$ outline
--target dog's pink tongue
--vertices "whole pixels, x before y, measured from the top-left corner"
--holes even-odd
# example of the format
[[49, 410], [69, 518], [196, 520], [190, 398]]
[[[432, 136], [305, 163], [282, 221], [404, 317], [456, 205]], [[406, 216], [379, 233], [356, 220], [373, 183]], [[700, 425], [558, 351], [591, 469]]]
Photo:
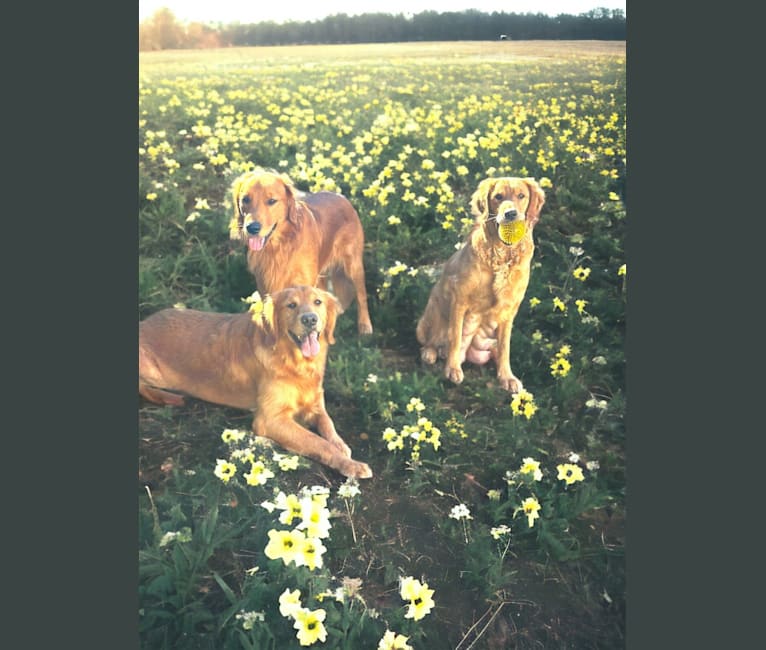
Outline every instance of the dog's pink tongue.
[[261, 236], [252, 236], [248, 238], [248, 246], [250, 250], [254, 251], [258, 251], [262, 249], [265, 243], [265, 238]]
[[319, 351], [318, 332], [313, 331], [301, 342], [301, 353], [307, 358], [315, 356]]

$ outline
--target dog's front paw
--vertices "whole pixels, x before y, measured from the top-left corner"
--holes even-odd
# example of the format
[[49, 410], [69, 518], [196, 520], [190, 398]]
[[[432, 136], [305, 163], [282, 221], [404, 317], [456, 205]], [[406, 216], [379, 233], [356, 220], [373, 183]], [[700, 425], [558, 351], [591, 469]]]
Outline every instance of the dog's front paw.
[[364, 336], [373, 334], [373, 328], [371, 322], [358, 322], [358, 331], [359, 335], [363, 335]]
[[513, 394], [520, 393], [523, 389], [523, 385], [521, 380], [512, 375], [509, 377], [498, 377], [500, 385], [504, 390], [508, 391]]
[[437, 358], [437, 352], [435, 348], [431, 347], [423, 347], [421, 350], [421, 359], [425, 364], [431, 365], [435, 363]]
[[355, 461], [348, 459], [340, 466], [339, 471], [345, 476], [353, 478], [370, 478], [374, 475], [371, 469], [366, 463]]
[[446, 378], [456, 384], [461, 384], [464, 378], [464, 374], [460, 366], [453, 367], [449, 366], [445, 366], [445, 374]]

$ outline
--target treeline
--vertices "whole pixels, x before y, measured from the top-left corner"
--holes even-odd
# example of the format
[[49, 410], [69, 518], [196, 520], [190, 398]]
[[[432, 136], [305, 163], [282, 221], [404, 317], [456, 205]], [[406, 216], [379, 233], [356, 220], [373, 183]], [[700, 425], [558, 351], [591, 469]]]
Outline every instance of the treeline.
[[198, 23], [180, 24], [169, 9], [161, 9], [139, 25], [139, 47], [140, 51], [174, 49], [191, 49], [236, 46], [260, 46], [303, 44], [341, 44], [421, 41], [486, 40], [626, 40], [626, 19], [623, 11], [598, 8], [579, 15], [518, 14], [501, 12], [486, 13], [475, 10], [448, 12], [425, 11], [411, 16], [371, 13], [354, 16], [339, 14], [315, 21], [278, 23], [269, 21], [251, 24], [236, 23], [216, 26]]

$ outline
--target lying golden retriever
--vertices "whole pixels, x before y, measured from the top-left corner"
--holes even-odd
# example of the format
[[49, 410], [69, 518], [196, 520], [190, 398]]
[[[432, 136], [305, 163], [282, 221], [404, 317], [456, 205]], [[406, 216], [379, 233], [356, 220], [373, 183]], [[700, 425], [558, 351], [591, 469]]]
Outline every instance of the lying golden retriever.
[[230, 227], [230, 238], [247, 242], [247, 266], [255, 278], [258, 290], [263, 293], [273, 293], [288, 286], [307, 285], [328, 289], [328, 278], [345, 311], [356, 296], [358, 307], [358, 330], [360, 334], [372, 334], [372, 326], [368, 310], [363, 262], [364, 232], [357, 212], [344, 196], [332, 192], [302, 193], [297, 190], [288, 176], [269, 170], [257, 169], [240, 175], [232, 185], [234, 215]]
[[[153, 403], [182, 405], [184, 395], [214, 403], [254, 411], [252, 430], [256, 435], [270, 438], [286, 449], [321, 462], [348, 477], [367, 478], [373, 476], [370, 467], [351, 458], [351, 451], [338, 434], [325, 408], [323, 382], [328, 345], [335, 343], [334, 328], [340, 307], [335, 296], [319, 288], [300, 286], [281, 290], [261, 301], [262, 313], [219, 314], [192, 310], [165, 309], [151, 315], [139, 324], [139, 393]], [[315, 427], [319, 436], [305, 426]]]
[[533, 178], [486, 178], [478, 186], [470, 201], [475, 222], [464, 246], [451, 256], [432, 290], [425, 310], [417, 325], [416, 336], [421, 346], [421, 359], [428, 364], [433, 364], [437, 358], [446, 359], [444, 375], [454, 383], [461, 383], [464, 377], [462, 365], [465, 360], [480, 365], [493, 359], [496, 363], [499, 382], [503, 389], [514, 393], [522, 390], [523, 384], [512, 372], [510, 362], [510, 344], [512, 325], [527, 288], [534, 248], [533, 229], [545, 200], [544, 192]]

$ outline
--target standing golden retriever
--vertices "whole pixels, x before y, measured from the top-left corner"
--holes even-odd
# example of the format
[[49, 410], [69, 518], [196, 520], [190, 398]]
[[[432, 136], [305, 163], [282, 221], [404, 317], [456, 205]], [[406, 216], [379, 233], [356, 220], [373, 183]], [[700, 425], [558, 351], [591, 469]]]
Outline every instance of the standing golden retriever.
[[358, 307], [358, 330], [360, 334], [372, 334], [372, 326], [368, 310], [363, 262], [364, 232], [357, 212], [344, 196], [332, 192], [302, 193], [297, 191], [288, 176], [269, 170], [257, 169], [240, 175], [232, 186], [234, 213], [230, 228], [231, 239], [247, 241], [247, 264], [256, 281], [257, 289], [263, 293], [272, 293], [289, 286], [308, 285], [327, 289], [329, 279], [343, 309], [347, 308], [356, 296]]
[[[257, 435], [272, 439], [286, 449], [313, 459], [338, 471], [347, 477], [368, 478], [373, 473], [367, 464], [353, 460], [350, 449], [338, 434], [325, 408], [323, 382], [328, 345], [335, 343], [334, 327], [340, 307], [334, 295], [317, 288], [300, 285], [278, 291], [260, 303], [261, 313], [218, 314], [191, 310], [165, 309], [153, 314], [139, 324], [139, 393], [154, 403], [180, 405], [185, 395], [214, 403], [254, 411], [252, 430]], [[305, 426], [314, 426], [320, 435], [316, 435]]]
[[[462, 382], [464, 375], [461, 365], [466, 361], [481, 365], [493, 359], [496, 363], [499, 382], [503, 389], [514, 393], [522, 390], [523, 384], [512, 372], [510, 362], [510, 341], [513, 322], [528, 285], [531, 261], [534, 249], [533, 230], [545, 200], [544, 192], [533, 178], [486, 178], [478, 186], [470, 201], [475, 222], [464, 246], [450, 257], [430, 295], [426, 308], [417, 325], [416, 335], [421, 347], [421, 359], [428, 364], [433, 364], [437, 358], [446, 359], [444, 371], [446, 377], [454, 383]], [[515, 235], [509, 236], [505, 233], [515, 231]]]

